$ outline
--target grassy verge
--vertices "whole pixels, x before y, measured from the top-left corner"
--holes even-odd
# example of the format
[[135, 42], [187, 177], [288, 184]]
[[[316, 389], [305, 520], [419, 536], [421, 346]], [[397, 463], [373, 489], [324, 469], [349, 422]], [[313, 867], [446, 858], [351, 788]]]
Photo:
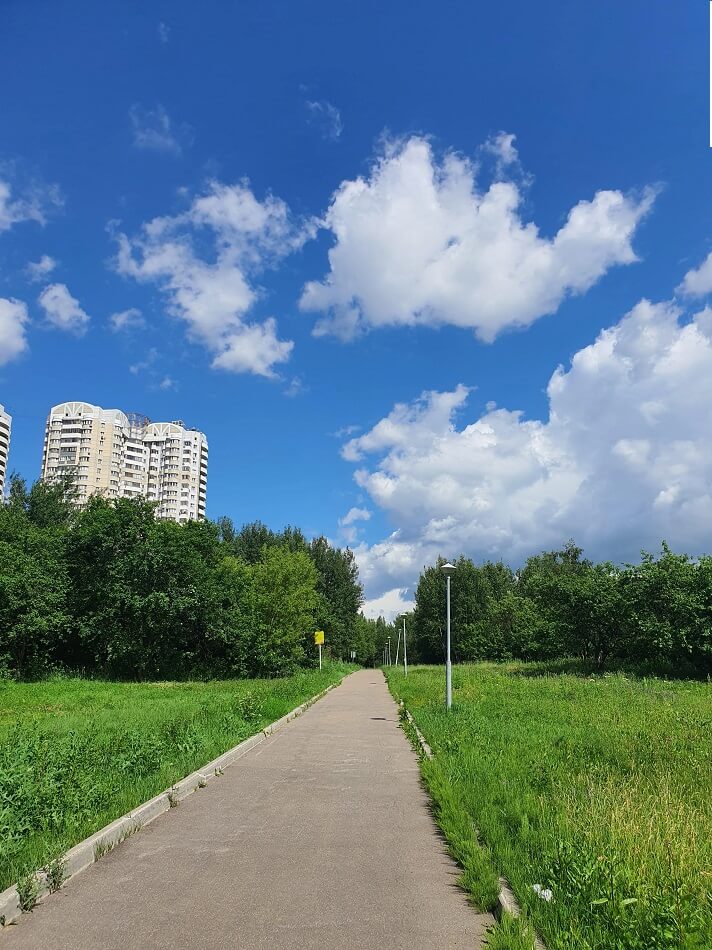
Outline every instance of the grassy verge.
[[87, 836], [154, 795], [286, 713], [343, 676], [349, 668], [334, 664], [321, 671], [305, 672], [283, 679], [267, 680], [130, 684], [74, 679], [58, 679], [35, 683], [0, 682], [0, 890], [50, 861]]
[[[400, 671], [386, 670], [392, 692], [406, 704], [436, 755], [432, 762], [423, 762], [423, 773], [434, 800], [435, 812], [453, 851], [465, 870], [464, 881], [480, 906], [489, 907], [497, 874], [507, 876], [519, 901], [551, 950], [694, 950], [712, 947], [712, 686], [703, 683], [630, 678], [620, 675], [600, 677], [552, 676], [522, 664], [480, 664], [454, 668], [454, 708], [448, 716], [443, 707], [444, 677], [442, 668], [413, 668], [406, 680]], [[537, 890], [551, 893], [550, 901], [538, 896]]]

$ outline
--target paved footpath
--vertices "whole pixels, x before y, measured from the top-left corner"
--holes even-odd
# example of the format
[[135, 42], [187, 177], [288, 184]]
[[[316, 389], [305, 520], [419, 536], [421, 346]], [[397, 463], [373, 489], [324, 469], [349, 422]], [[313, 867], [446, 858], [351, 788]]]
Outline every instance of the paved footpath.
[[491, 918], [475, 912], [455, 884], [459, 873], [444, 851], [419, 783], [417, 760], [398, 725], [397, 710], [379, 670], [357, 671], [302, 716], [246, 754], [237, 763], [69, 882], [64, 889], [0, 934], [0, 944], [16, 950], [170, 950], [213, 948], [260, 950], [477, 950]]

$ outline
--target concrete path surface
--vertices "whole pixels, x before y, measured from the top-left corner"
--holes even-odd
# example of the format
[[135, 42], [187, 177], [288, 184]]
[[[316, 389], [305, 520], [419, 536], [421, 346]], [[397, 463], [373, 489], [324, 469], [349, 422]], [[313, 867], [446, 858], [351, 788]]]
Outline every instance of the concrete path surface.
[[446, 854], [429, 813], [426, 797], [420, 786], [417, 760], [398, 724], [397, 710], [379, 670], [356, 672], [302, 716], [252, 750], [214, 780], [69, 882], [64, 889], [0, 934], [0, 943], [14, 950], [177, 950], [188, 948], [239, 948], [243, 950], [451, 950], [474, 950], [482, 945], [482, 936], [492, 918], [475, 913], [456, 884], [458, 871]]

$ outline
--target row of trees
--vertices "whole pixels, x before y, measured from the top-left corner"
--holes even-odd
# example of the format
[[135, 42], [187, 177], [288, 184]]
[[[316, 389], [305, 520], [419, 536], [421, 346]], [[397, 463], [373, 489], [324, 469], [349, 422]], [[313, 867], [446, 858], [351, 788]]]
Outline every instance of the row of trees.
[[[455, 660], [547, 659], [577, 656], [600, 670], [613, 658], [706, 674], [712, 673], [712, 556], [696, 559], [672, 552], [665, 543], [658, 558], [646, 553], [639, 564], [622, 567], [589, 561], [572, 541], [561, 550], [530, 557], [523, 568], [515, 572], [501, 562], [476, 565], [464, 556], [458, 559], [451, 586], [452, 606], [453, 654]], [[444, 579], [440, 562], [421, 573], [416, 593], [416, 607], [409, 620], [409, 655], [422, 662], [442, 662], [445, 636]]]
[[23, 677], [57, 669], [131, 678], [278, 675], [315, 662], [313, 631], [324, 629], [332, 656], [346, 659], [354, 649], [360, 662], [372, 661], [378, 625], [361, 617], [362, 591], [352, 551], [333, 548], [323, 537], [308, 541], [297, 528], [275, 533], [258, 522], [236, 530], [229, 519], [181, 524], [155, 520], [153, 506], [141, 500], [110, 501], [94, 496], [81, 512], [72, 503], [70, 486], [36, 483], [29, 491], [21, 479], [12, 479], [7, 505], [0, 505], [0, 671]]
[[[82, 511], [72, 504], [70, 485], [35, 484], [29, 491], [21, 479], [13, 478], [7, 505], [0, 505], [0, 670], [18, 676], [38, 675], [54, 668], [130, 678], [278, 675], [317, 662], [312, 632], [323, 628], [331, 655], [346, 660], [354, 650], [359, 663], [379, 662], [388, 636], [395, 651], [401, 624], [367, 620], [361, 615], [362, 591], [353, 552], [332, 547], [323, 536], [310, 541], [295, 527], [275, 533], [259, 522], [236, 529], [229, 518], [180, 525], [155, 519], [153, 506], [145, 501], [92, 498]], [[639, 565], [594, 564], [571, 542], [561, 550], [534, 555], [517, 572], [500, 562], [476, 565], [465, 556], [458, 559], [452, 585], [453, 651], [454, 660], [548, 659], [577, 656], [602, 670], [612, 657], [712, 674], [712, 557], [693, 559], [663, 546], [660, 556], [644, 555]], [[444, 581], [440, 561], [420, 574], [414, 612], [407, 618], [410, 661], [442, 662], [445, 636]]]

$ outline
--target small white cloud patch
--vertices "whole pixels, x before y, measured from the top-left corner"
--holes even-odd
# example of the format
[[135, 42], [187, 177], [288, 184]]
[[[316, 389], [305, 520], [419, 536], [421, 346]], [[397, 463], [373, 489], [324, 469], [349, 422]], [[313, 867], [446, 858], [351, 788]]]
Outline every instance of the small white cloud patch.
[[285, 203], [269, 194], [261, 203], [245, 182], [229, 185], [213, 180], [204, 193], [194, 198], [186, 212], [172, 217], [159, 217], [147, 222], [135, 238], [118, 233], [117, 270], [124, 276], [158, 286], [168, 300], [168, 312], [186, 323], [190, 339], [205, 346], [213, 355], [212, 368], [276, 378], [275, 367], [289, 360], [294, 345], [292, 341], [279, 339], [275, 318], [269, 318], [260, 323], [246, 320], [247, 315], [262, 293], [255, 283], [255, 276], [301, 246], [314, 229], [294, 223]]
[[16, 299], [0, 298], [0, 365], [4, 365], [17, 358], [28, 349], [26, 333], [26, 328], [29, 321], [26, 303]]
[[184, 146], [192, 143], [192, 129], [186, 124], [176, 125], [161, 104], [157, 104], [152, 110], [147, 108], [136, 102], [129, 110], [129, 116], [131, 124], [133, 137], [133, 145], [138, 149], [168, 152], [177, 155], [181, 154]]
[[697, 268], [689, 270], [685, 275], [682, 282], [677, 288], [677, 292], [683, 295], [691, 297], [702, 297], [712, 293], [712, 252], [710, 252], [703, 262]]
[[305, 104], [309, 114], [309, 120], [311, 124], [319, 128], [323, 138], [332, 141], [338, 141], [343, 131], [343, 125], [339, 109], [326, 100], [314, 101], [307, 100]]
[[37, 261], [28, 263], [25, 268], [25, 272], [29, 280], [33, 282], [40, 282], [46, 279], [49, 274], [56, 268], [57, 263], [50, 255], [44, 255]]
[[119, 332], [142, 328], [145, 327], [145, 321], [139, 308], [128, 308], [128, 309], [114, 313], [109, 318], [109, 323], [112, 331]]
[[81, 307], [78, 300], [72, 296], [65, 284], [57, 283], [48, 286], [43, 290], [38, 299], [39, 304], [44, 310], [47, 323], [57, 329], [80, 336], [85, 333], [91, 318]]

